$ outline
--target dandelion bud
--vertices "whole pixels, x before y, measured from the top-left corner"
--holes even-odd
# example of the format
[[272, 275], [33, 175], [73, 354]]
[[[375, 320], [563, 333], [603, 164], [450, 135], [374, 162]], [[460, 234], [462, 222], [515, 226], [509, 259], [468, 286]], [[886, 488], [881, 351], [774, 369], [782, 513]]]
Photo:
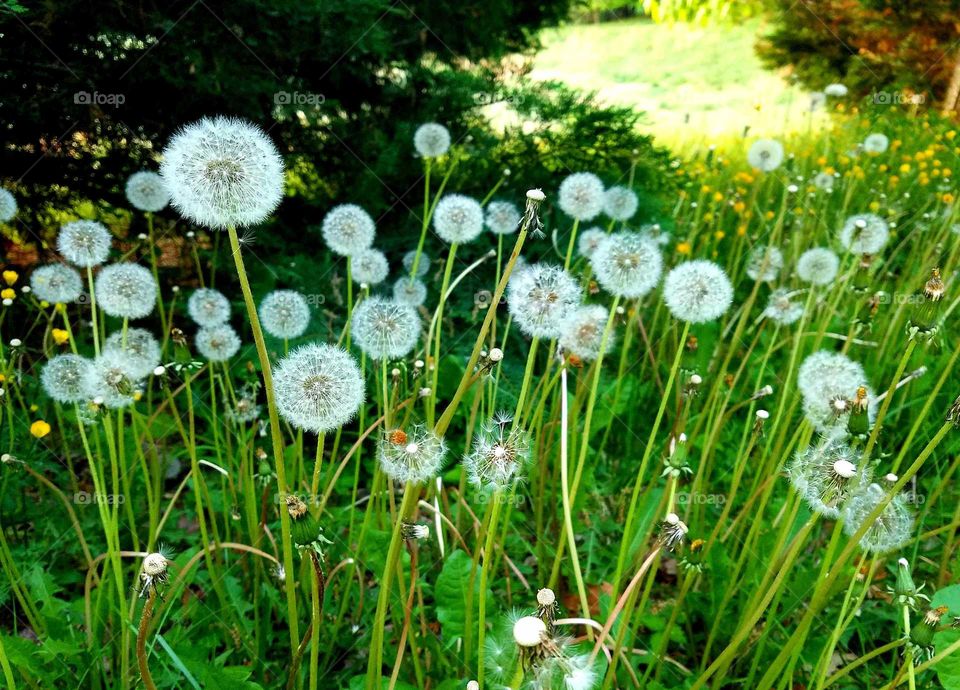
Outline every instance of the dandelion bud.
[[869, 431], [870, 426], [869, 415], [868, 389], [864, 386], [859, 386], [856, 391], [855, 397], [850, 406], [850, 415], [848, 420], [847, 429], [852, 436], [865, 436]]
[[896, 604], [916, 610], [921, 605], [921, 601], [929, 602], [929, 598], [925, 595], [921, 593], [924, 585], [917, 587], [912, 577], [909, 562], [904, 558], [900, 558], [898, 562], [898, 568], [896, 582], [894, 588], [889, 592], [895, 596]]
[[920, 623], [911, 628], [909, 643], [909, 647], [913, 654], [915, 663], [920, 658], [932, 658], [935, 652], [934, 635], [938, 630], [942, 616], [946, 614], [949, 609], [945, 606], [940, 606], [926, 611]]
[[932, 268], [931, 276], [924, 286], [913, 305], [913, 310], [908, 321], [907, 330], [910, 340], [915, 338], [928, 343], [938, 331], [938, 317], [940, 309], [940, 301], [945, 291], [944, 285], [940, 276], [940, 268]]

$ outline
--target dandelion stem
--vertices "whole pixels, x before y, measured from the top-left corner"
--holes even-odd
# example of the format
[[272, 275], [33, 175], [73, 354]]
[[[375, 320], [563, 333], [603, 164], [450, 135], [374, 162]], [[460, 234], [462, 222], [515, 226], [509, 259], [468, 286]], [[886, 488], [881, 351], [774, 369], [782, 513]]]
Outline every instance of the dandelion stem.
[[137, 638], [137, 656], [141, 679], [144, 685], [147, 690], [157, 690], [149, 669], [148, 660], [148, 656], [146, 650], [146, 642], [156, 596], [156, 588], [150, 585], [148, 597], [145, 603], [141, 614]]

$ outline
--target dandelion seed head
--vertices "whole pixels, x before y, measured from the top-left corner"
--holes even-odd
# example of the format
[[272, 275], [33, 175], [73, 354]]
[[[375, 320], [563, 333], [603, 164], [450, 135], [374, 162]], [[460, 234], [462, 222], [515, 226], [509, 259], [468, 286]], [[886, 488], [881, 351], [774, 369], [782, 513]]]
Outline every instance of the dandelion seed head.
[[280, 413], [293, 427], [319, 434], [339, 428], [353, 419], [365, 398], [364, 382], [356, 361], [348, 352], [338, 347], [326, 344], [309, 344], [293, 350], [277, 364], [273, 377], [277, 406]]
[[577, 248], [580, 255], [590, 260], [602, 242], [608, 238], [608, 234], [599, 227], [592, 227], [583, 231], [579, 236], [577, 240]]
[[129, 406], [135, 401], [136, 385], [139, 380], [135, 373], [137, 365], [125, 352], [115, 349], [102, 351], [85, 371], [84, 387], [87, 399], [95, 399], [108, 408], [117, 409]]
[[[421, 252], [419, 261], [417, 264], [416, 278], [423, 278], [429, 271], [431, 260], [427, 254]], [[413, 268], [416, 257], [416, 250], [406, 252], [402, 260], [402, 264], [405, 272], [409, 275]]]
[[125, 193], [128, 200], [133, 207], [141, 211], [152, 213], [160, 211], [170, 203], [170, 196], [163, 179], [159, 174], [148, 171], [140, 171], [131, 175], [128, 179], [125, 186]]
[[[563, 321], [559, 338], [559, 343], [565, 352], [574, 355], [583, 361], [593, 361], [599, 356], [604, 333], [609, 317], [609, 312], [607, 308], [600, 305], [585, 305], [574, 309]], [[609, 350], [615, 342], [615, 332], [611, 329], [604, 349]]]
[[4, 188], [0, 188], [0, 223], [8, 223], [17, 215], [18, 205], [15, 196], [8, 190]]
[[889, 146], [889, 139], [885, 134], [879, 133], [871, 133], [863, 140], [863, 148], [866, 152], [874, 154], [880, 154], [885, 152]]
[[631, 189], [621, 186], [615, 186], [608, 189], [604, 192], [603, 210], [604, 214], [616, 221], [626, 221], [635, 215], [638, 208], [638, 197]]
[[239, 119], [219, 116], [212, 118], [204, 118], [183, 128], [171, 138], [164, 152], [160, 173], [170, 194], [172, 206], [183, 216], [196, 224], [214, 229], [255, 225], [267, 219], [281, 201], [284, 189], [284, 172], [283, 161], [269, 137], [257, 126]]
[[[903, 494], [896, 494], [869, 527], [860, 539], [859, 545], [864, 551], [874, 554], [882, 554], [901, 549], [912, 540], [915, 519], [913, 512]], [[842, 511], [844, 533], [851, 537], [862, 528], [871, 514], [885, 498], [886, 492], [879, 484], [874, 483], [868, 485], [849, 498]]]
[[72, 303], [79, 299], [83, 290], [83, 280], [77, 271], [70, 267], [59, 263], [54, 263], [35, 269], [30, 276], [30, 287], [38, 299], [54, 304], [59, 303], [63, 304]]
[[842, 245], [852, 253], [873, 255], [878, 253], [886, 244], [889, 238], [889, 226], [883, 219], [872, 213], [853, 215], [846, 220], [840, 232], [839, 238]]
[[414, 134], [414, 148], [422, 158], [434, 158], [442, 156], [448, 152], [451, 144], [451, 137], [448, 129], [443, 125], [433, 122], [428, 122], [419, 126]]
[[814, 186], [824, 191], [832, 191], [835, 184], [835, 178], [833, 175], [826, 172], [819, 172], [813, 179]]
[[60, 403], [71, 403], [83, 401], [88, 399], [87, 390], [88, 371], [91, 366], [90, 360], [75, 354], [63, 354], [51, 358], [44, 366], [41, 373], [41, 385], [48, 396]]
[[854, 397], [858, 387], [865, 386], [868, 403], [868, 418], [872, 421], [876, 413], [876, 400], [873, 390], [866, 384], [867, 378], [862, 366], [841, 353], [819, 351], [808, 356], [800, 366], [797, 377], [797, 384], [802, 396], [804, 414], [817, 431], [825, 434], [844, 430], [851, 406], [848, 402]]
[[387, 278], [389, 271], [389, 264], [384, 253], [376, 249], [365, 249], [352, 256], [351, 261], [352, 279], [359, 284], [370, 286], [378, 285]]
[[425, 303], [427, 295], [427, 288], [421, 280], [411, 280], [407, 277], [401, 277], [394, 283], [393, 290], [393, 300], [399, 304], [417, 308]]
[[501, 489], [507, 488], [520, 479], [523, 471], [529, 459], [529, 438], [525, 431], [513, 427], [511, 416], [500, 414], [482, 424], [475, 436], [471, 450], [462, 460], [471, 483], [480, 488]]
[[832, 250], [822, 247], [816, 247], [805, 251], [800, 257], [797, 263], [797, 275], [803, 281], [815, 285], [827, 285], [833, 282], [839, 270], [840, 264], [839, 258]]
[[271, 335], [280, 339], [290, 339], [299, 337], [306, 331], [310, 318], [310, 311], [305, 297], [298, 292], [291, 290], [276, 290], [266, 294], [259, 307], [259, 315], [263, 328]]
[[123, 331], [115, 331], [105, 340], [104, 351], [111, 351], [115, 350], [126, 355], [128, 368], [135, 379], [140, 379], [148, 377], [160, 363], [161, 357], [161, 348], [155, 337], [148, 330], [140, 328], [127, 328], [125, 335]]
[[530, 337], [547, 338], [559, 337], [564, 320], [571, 310], [580, 304], [582, 295], [579, 285], [574, 278], [560, 267], [539, 263], [512, 274], [508, 287], [507, 298], [509, 311], [521, 331]]
[[733, 298], [733, 288], [727, 275], [719, 265], [706, 260], [692, 260], [681, 264], [672, 269], [666, 276], [663, 289], [664, 301], [675, 318], [692, 323], [703, 323], [715, 320], [729, 309]]
[[843, 83], [831, 83], [824, 88], [824, 92], [827, 96], [834, 97], [845, 97], [848, 93], [848, 89]]
[[591, 220], [600, 214], [604, 206], [604, 187], [600, 178], [591, 173], [582, 172], [572, 174], [566, 177], [561, 184], [558, 191], [558, 204], [562, 211], [576, 220], [585, 221]]
[[446, 451], [445, 441], [431, 430], [421, 425], [415, 425], [405, 432], [390, 431], [384, 434], [378, 445], [378, 455], [381, 468], [385, 474], [395, 481], [401, 483], [412, 482], [416, 484], [423, 484], [435, 478], [441, 471]]
[[210, 326], [205, 326], [198, 329], [195, 339], [195, 344], [199, 353], [211, 362], [226, 361], [236, 355], [240, 348], [241, 341], [235, 330], [227, 323]]
[[328, 212], [322, 222], [321, 232], [325, 242], [332, 251], [342, 256], [351, 256], [370, 247], [376, 235], [376, 227], [373, 219], [363, 208], [354, 204], [343, 204], [335, 207]]
[[61, 255], [74, 265], [85, 268], [102, 264], [108, 257], [111, 245], [111, 235], [105, 226], [98, 222], [86, 220], [76, 220], [64, 224], [61, 228], [57, 240], [57, 248]]
[[525, 616], [520, 618], [514, 623], [513, 630], [514, 640], [518, 646], [527, 648], [539, 646], [548, 636], [546, 624], [540, 619], [534, 616]]
[[663, 267], [662, 257], [659, 247], [653, 242], [640, 234], [632, 232], [621, 232], [605, 237], [589, 259], [598, 283], [611, 294], [627, 298], [639, 298], [650, 292], [659, 282]]
[[521, 218], [521, 214], [516, 205], [507, 201], [496, 200], [489, 202], [486, 208], [485, 221], [487, 227], [493, 234], [500, 235], [507, 235], [518, 231]]
[[121, 318], [136, 319], [146, 317], [153, 311], [156, 301], [157, 285], [150, 270], [138, 264], [132, 263], [118, 263], [109, 265], [100, 270], [95, 282], [96, 299], [99, 306], [106, 314]]
[[475, 199], [461, 194], [448, 194], [441, 198], [437, 204], [433, 216], [433, 225], [437, 235], [446, 242], [452, 244], [462, 244], [470, 242], [480, 235], [483, 228], [484, 218], [483, 209]]
[[820, 442], [796, 453], [787, 466], [787, 475], [794, 488], [814, 512], [833, 519], [838, 518], [843, 504], [850, 496], [868, 483], [871, 477], [869, 467], [860, 461], [860, 455], [838, 436], [825, 436]]
[[766, 307], [763, 312], [763, 316], [769, 319], [775, 323], [782, 326], [792, 324], [799, 320], [803, 313], [804, 307], [799, 301], [794, 300], [794, 295], [788, 290], [784, 288], [778, 288], [771, 293]]
[[215, 326], [227, 322], [230, 317], [230, 302], [220, 291], [210, 288], [199, 288], [193, 292], [188, 300], [187, 308], [190, 318], [199, 325], [206, 327]]
[[748, 151], [747, 159], [750, 166], [763, 172], [771, 172], [780, 166], [784, 159], [784, 150], [782, 144], [778, 141], [770, 139], [761, 139], [754, 142]]
[[410, 353], [416, 344], [420, 333], [421, 325], [420, 317], [413, 307], [373, 295], [365, 299], [355, 307], [352, 318], [352, 329], [355, 343], [370, 358], [377, 361], [387, 358], [400, 358]]
[[756, 245], [751, 250], [747, 261], [746, 272], [751, 279], [762, 282], [773, 282], [777, 277], [784, 264], [784, 258], [780, 249], [776, 247], [763, 245]]

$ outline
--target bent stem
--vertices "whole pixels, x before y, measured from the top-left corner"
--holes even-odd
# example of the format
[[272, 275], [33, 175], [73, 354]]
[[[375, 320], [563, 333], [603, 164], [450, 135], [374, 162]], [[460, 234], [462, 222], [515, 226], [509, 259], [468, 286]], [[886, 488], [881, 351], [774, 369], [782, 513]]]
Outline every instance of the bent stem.
[[143, 608], [140, 620], [137, 638], [137, 646], [136, 650], [139, 669], [144, 686], [148, 690], [157, 690], [156, 686], [149, 670], [146, 648], [146, 640], [151, 619], [156, 595], [155, 587], [151, 586], [147, 600]]

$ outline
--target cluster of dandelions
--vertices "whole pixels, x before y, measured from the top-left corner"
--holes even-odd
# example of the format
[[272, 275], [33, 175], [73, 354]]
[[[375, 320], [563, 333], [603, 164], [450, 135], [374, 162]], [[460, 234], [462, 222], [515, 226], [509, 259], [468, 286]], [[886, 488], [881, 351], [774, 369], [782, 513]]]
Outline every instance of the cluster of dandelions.
[[588, 222], [596, 218], [602, 213], [609, 217], [612, 222], [626, 222], [636, 214], [639, 206], [639, 201], [635, 192], [627, 187], [615, 186], [605, 189], [602, 181], [597, 175], [587, 172], [578, 172], [568, 176], [562, 181], [557, 194], [558, 205], [564, 213], [579, 222]]

